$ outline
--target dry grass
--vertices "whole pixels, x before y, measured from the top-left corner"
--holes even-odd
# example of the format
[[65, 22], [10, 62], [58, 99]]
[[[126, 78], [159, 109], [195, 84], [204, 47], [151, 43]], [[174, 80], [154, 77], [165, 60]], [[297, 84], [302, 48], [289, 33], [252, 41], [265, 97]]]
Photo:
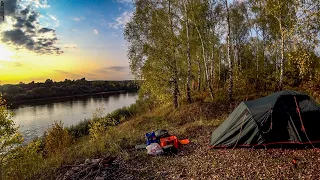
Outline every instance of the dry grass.
[[[313, 149], [296, 150], [274, 149], [267, 150], [261, 149], [210, 149], [209, 144], [211, 133], [228, 115], [238, 103], [235, 103], [232, 107], [228, 104], [218, 103], [206, 103], [196, 102], [192, 104], [183, 106], [180, 110], [176, 110], [170, 105], [164, 105], [151, 112], [143, 114], [117, 126], [107, 130], [106, 135], [101, 142], [105, 147], [103, 154], [115, 153], [118, 157], [104, 174], [107, 179], [319, 179], [320, 175], [318, 172], [320, 165], [319, 150]], [[192, 142], [181, 148], [177, 155], [163, 156], [148, 156], [144, 150], [138, 151], [134, 149], [134, 145], [144, 143], [144, 133], [152, 131], [157, 129], [167, 129], [172, 134], [177, 135], [179, 139], [187, 138]], [[297, 158], [297, 167], [293, 166], [292, 160]], [[79, 147], [80, 150], [86, 147]]]

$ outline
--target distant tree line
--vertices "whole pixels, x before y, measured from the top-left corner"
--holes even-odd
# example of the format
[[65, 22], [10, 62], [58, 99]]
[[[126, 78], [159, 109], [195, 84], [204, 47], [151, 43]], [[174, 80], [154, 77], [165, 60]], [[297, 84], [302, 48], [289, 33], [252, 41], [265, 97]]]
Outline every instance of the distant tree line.
[[0, 85], [0, 94], [2, 94], [4, 99], [5, 99], [9, 102], [15, 101], [32, 100], [45, 98], [56, 97], [68, 96], [99, 93], [114, 91], [137, 91], [139, 87], [137, 82], [132, 80], [120, 81], [88, 81], [84, 78], [76, 80], [64, 79], [64, 81], [56, 82], [48, 78], [45, 82], [38, 82], [36, 83], [33, 81], [27, 84], [23, 83], [15, 84], [16, 85], [10, 84]]

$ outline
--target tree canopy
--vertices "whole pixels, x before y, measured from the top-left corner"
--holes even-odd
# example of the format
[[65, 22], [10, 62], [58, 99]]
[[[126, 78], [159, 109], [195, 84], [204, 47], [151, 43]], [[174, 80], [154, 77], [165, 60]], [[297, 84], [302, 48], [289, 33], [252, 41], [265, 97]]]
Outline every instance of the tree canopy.
[[218, 90], [224, 90], [231, 102], [234, 94], [246, 94], [259, 91], [274, 91], [289, 88], [302, 88], [312, 92], [320, 86], [317, 85], [319, 72], [319, 56], [320, 2], [316, 0], [299, 1], [295, 0], [245, 0], [241, 1], [209, 0], [134, 0], [135, 10], [133, 16], [126, 26], [124, 34], [129, 46], [128, 55], [132, 72], [142, 83], [141, 89], [143, 93], [152, 96], [161, 102], [172, 100], [176, 108], [184, 97], [190, 104], [193, 92], [202, 91], [208, 92], [213, 100]]

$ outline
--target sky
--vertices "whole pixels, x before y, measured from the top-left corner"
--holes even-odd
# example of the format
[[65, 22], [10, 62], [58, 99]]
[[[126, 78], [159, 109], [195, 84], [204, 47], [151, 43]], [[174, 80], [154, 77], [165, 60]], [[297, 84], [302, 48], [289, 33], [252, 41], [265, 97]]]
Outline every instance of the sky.
[[1, 0], [4, 4], [4, 10], [5, 20], [0, 20], [0, 84], [13, 84], [21, 82], [28, 83], [32, 81], [39, 82], [49, 79], [56, 81], [60, 81], [66, 79], [78, 79], [84, 77], [88, 80], [122, 80], [133, 79], [129, 69], [129, 62], [127, 56], [127, 49], [123, 34], [123, 29], [125, 25], [131, 18], [133, 11], [133, 5], [131, 0]]

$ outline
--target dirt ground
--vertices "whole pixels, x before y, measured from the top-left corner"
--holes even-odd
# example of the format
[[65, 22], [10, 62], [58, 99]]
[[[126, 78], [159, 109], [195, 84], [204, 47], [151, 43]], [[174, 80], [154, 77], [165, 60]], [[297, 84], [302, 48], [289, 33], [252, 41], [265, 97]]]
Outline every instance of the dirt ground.
[[[209, 149], [208, 134], [204, 134], [197, 139], [190, 139], [191, 143], [182, 147], [176, 155], [162, 156], [148, 156], [144, 150], [140, 151], [133, 150], [128, 153], [129, 159], [118, 158], [110, 167], [110, 170], [104, 174], [105, 179], [320, 179], [320, 162], [319, 149], [302, 149], [302, 150], [288, 149]], [[297, 161], [295, 166], [293, 162], [294, 158]]]

